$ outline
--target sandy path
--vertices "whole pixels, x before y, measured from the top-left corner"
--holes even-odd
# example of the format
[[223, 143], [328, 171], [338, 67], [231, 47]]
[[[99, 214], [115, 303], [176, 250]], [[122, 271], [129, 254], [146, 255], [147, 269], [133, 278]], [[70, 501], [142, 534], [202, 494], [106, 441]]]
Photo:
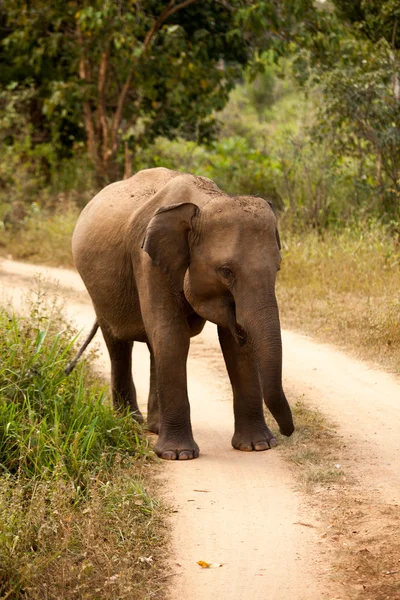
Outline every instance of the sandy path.
[[370, 365], [350, 357], [326, 344], [318, 343], [306, 336], [286, 331], [282, 333], [285, 352], [285, 375], [291, 387], [298, 393], [306, 394], [308, 404], [310, 401], [338, 424], [342, 443], [350, 448], [344, 459], [351, 469], [357, 456], [357, 477], [362, 485], [373, 494], [378, 494], [386, 504], [400, 505], [400, 380], [394, 376], [374, 368]]
[[[242, 453], [232, 450], [230, 443], [233, 427], [233, 418], [230, 388], [213, 326], [208, 325], [202, 335], [193, 340], [188, 368], [194, 434], [201, 450], [201, 459], [184, 463], [165, 463], [166, 487], [174, 511], [172, 515], [173, 537], [171, 555], [171, 600], [237, 600], [258, 598], [309, 600], [346, 598], [345, 592], [336, 590], [329, 577], [330, 569], [320, 552], [318, 522], [300, 493], [294, 490], [293, 476], [277, 451]], [[349, 447], [348, 458], [349, 468], [357, 461], [357, 472], [361, 480], [388, 503], [398, 503], [400, 498], [400, 437], [397, 430], [400, 419], [400, 386], [394, 377], [375, 370], [329, 347], [292, 332], [284, 332], [285, 380], [289, 398], [303, 394], [337, 422], [341, 443]], [[79, 277], [72, 271], [39, 267], [4, 260], [0, 262], [0, 286], [18, 308], [22, 291], [34, 287], [32, 276], [39, 272], [50, 281], [56, 279], [61, 285], [60, 295], [67, 300], [66, 313], [80, 327], [89, 326], [93, 320], [93, 312]], [[143, 409], [148, 385], [148, 352], [143, 344], [136, 344], [134, 351], [134, 376]], [[198, 560], [223, 563], [222, 568], [202, 570], [196, 564]], [[101, 363], [108, 376], [108, 361], [102, 341]], [[316, 529], [300, 526], [297, 522], [315, 523]]]

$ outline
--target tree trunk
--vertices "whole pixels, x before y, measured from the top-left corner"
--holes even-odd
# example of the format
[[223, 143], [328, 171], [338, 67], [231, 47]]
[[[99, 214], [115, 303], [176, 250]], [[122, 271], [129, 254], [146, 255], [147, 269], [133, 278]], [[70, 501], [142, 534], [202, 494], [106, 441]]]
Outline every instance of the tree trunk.
[[132, 175], [132, 158], [128, 143], [126, 140], [124, 143], [125, 162], [124, 165], [125, 165], [124, 170], [124, 179], [129, 179]]

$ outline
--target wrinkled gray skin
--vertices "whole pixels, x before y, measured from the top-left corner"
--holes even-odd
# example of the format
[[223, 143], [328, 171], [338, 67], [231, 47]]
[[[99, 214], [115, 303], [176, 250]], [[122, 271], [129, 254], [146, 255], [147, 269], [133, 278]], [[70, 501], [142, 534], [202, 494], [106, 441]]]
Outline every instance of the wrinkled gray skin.
[[217, 324], [220, 342], [233, 390], [235, 427], [232, 443], [234, 448], [246, 451], [268, 449], [275, 441], [264, 420], [262, 397], [284, 435], [291, 435], [294, 429], [291, 412], [282, 388], [282, 355], [280, 325], [275, 290], [275, 279], [281, 261], [275, 215], [266, 200], [254, 197], [229, 197], [209, 179], [158, 168], [141, 171], [129, 179], [109, 185], [86, 206], [79, 218], [73, 237], [73, 254], [75, 263], [92, 299], [111, 359], [113, 401], [116, 408], [129, 406], [138, 420], [142, 422], [131, 373], [131, 352], [134, 341], [147, 342], [151, 355], [151, 377], [148, 407], [148, 428], [159, 435], [155, 448], [156, 454], [165, 459], [193, 459], [200, 453], [192, 434], [187, 388], [186, 362], [191, 337], [200, 333], [206, 320]]

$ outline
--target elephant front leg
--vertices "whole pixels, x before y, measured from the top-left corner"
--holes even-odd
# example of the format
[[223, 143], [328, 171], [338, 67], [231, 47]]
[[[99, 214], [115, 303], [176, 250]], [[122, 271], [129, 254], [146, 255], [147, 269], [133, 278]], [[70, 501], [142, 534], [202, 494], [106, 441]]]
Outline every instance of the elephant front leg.
[[154, 449], [158, 456], [167, 460], [187, 460], [199, 457], [199, 448], [193, 438], [190, 417], [190, 407], [187, 392], [187, 383], [186, 364], [189, 345], [189, 334], [188, 330], [182, 335], [167, 338], [166, 330], [162, 335], [155, 334], [151, 340], [151, 344], [154, 360], [154, 367], [157, 391], [159, 414], [159, 436]]
[[249, 351], [239, 346], [228, 329], [218, 327], [218, 334], [233, 391], [235, 425], [235, 429], [231, 445], [236, 449], [243, 451], [259, 451], [266, 450], [276, 445], [276, 441], [272, 433], [266, 425], [263, 410], [263, 398], [258, 370], [254, 361]]

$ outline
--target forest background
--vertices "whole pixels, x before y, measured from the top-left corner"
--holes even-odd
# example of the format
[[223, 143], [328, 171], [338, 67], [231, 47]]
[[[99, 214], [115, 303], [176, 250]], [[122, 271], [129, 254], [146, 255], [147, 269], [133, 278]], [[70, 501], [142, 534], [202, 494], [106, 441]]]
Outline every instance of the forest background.
[[283, 323], [351, 347], [362, 355], [399, 371], [400, 327], [399, 323], [400, 159], [400, 6], [397, 0], [274, 0], [266, 1], [236, 0], [145, 0], [44, 2], [15, 0], [0, 7], [0, 252], [13, 258], [71, 266], [70, 239], [79, 211], [99, 189], [140, 169], [158, 165], [208, 176], [230, 194], [256, 194], [273, 200], [279, 214], [284, 261], [278, 289]]

